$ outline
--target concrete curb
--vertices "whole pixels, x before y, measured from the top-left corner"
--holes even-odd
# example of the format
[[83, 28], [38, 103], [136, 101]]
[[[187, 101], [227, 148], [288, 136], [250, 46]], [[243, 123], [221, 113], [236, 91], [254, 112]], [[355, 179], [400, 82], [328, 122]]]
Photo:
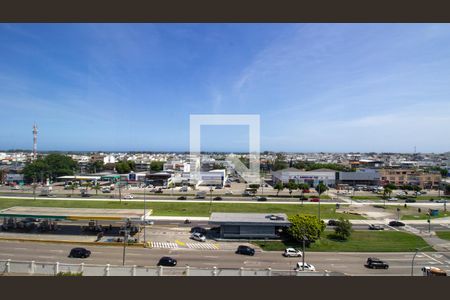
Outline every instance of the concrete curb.
[[[4, 237], [0, 237], [0, 242], [1, 240], [10, 241], [35, 242], [51, 243], [62, 244], [81, 244], [88, 245], [109, 246], [122, 246], [123, 248], [123, 243], [119, 242], [90, 242], [82, 241], [60, 240], [51, 240], [41, 239], [39, 240], [35, 239], [17, 238]], [[128, 244], [127, 247], [144, 247], [144, 243], [131, 243], [133, 244]]]

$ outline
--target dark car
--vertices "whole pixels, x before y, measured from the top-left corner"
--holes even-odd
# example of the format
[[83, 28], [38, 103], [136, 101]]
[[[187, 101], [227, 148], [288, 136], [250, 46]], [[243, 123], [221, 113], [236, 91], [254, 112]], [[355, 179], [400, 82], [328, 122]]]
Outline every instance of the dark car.
[[369, 268], [376, 269], [388, 269], [389, 267], [388, 263], [385, 262], [377, 258], [369, 257], [366, 262], [365, 266]]
[[188, 199], [184, 196], [181, 196], [176, 199], [180, 200], [184, 200]]
[[315, 198], [310, 198], [310, 202], [320, 202], [320, 198], [314, 197]]
[[192, 227], [190, 231], [192, 233], [200, 233], [204, 235], [206, 235], [207, 231], [205, 228], [201, 227]]
[[369, 225], [369, 230], [384, 230], [384, 227], [383, 227], [379, 225], [376, 225], [373, 224]]
[[257, 197], [256, 200], [259, 201], [267, 201], [267, 198], [265, 197]]
[[409, 198], [404, 201], [407, 203], [414, 203], [417, 201], [415, 199]]
[[216, 197], [214, 197], [213, 200], [218, 201], [222, 200], [222, 197], [218, 196]]
[[177, 264], [177, 260], [173, 258], [169, 257], [162, 257], [159, 261], [157, 265], [158, 266], [176, 266]]
[[256, 251], [252, 248], [244, 245], [239, 245], [235, 253], [238, 254], [240, 254], [254, 256], [255, 252]]
[[90, 256], [91, 252], [91, 251], [84, 248], [74, 248], [70, 251], [69, 256], [69, 257], [82, 258], [86, 258]]
[[404, 226], [406, 225], [402, 222], [398, 221], [391, 221], [390, 223], [389, 221], [389, 226], [395, 227]]
[[330, 226], [338, 226], [340, 222], [338, 220], [334, 220], [332, 219], [328, 221], [327, 225]]
[[162, 195], [163, 191], [161, 190], [157, 190], [153, 192], [156, 193], [154, 194], [161, 193]]

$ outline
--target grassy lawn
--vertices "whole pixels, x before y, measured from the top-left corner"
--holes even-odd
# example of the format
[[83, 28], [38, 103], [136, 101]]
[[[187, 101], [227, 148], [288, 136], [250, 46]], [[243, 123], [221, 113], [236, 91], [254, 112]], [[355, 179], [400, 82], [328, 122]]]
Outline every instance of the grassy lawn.
[[[396, 214], [397, 208], [400, 208], [400, 216], [401, 220], [424, 220], [429, 219], [427, 215], [428, 211], [427, 209], [421, 209], [421, 212], [419, 213], [417, 208], [408, 206], [405, 209], [404, 205], [392, 206], [387, 206], [384, 208], [382, 204], [378, 205], [372, 205], [375, 207], [379, 208], [383, 208], [387, 211], [389, 211], [395, 214]], [[432, 216], [431, 219], [433, 219], [445, 217], [450, 217], [450, 211], [444, 212], [443, 209], [439, 209], [439, 212], [437, 216]]]
[[440, 238], [442, 239], [449, 240], [450, 242], [450, 231], [436, 231], [436, 235]]
[[[418, 201], [423, 200], [425, 201], [426, 200], [430, 201], [430, 199], [435, 199], [433, 200], [442, 199], [450, 199], [450, 196], [440, 196], [442, 197], [434, 196], [419, 196], [415, 197], [411, 196], [410, 198], [416, 199]], [[356, 200], [383, 200], [382, 195], [378, 196], [372, 195], [374, 196], [352, 196], [349, 198]], [[405, 200], [398, 197], [399, 196], [392, 195], [392, 197], [395, 197], [399, 199], [398, 201], [400, 201]]]
[[[366, 231], [354, 231], [348, 241], [341, 241], [333, 239], [333, 232], [326, 232], [324, 237], [312, 244], [306, 251], [329, 252], [413, 252], [416, 248], [427, 246], [427, 243], [421, 238], [409, 233], [393, 231], [374, 232]], [[269, 251], [281, 251], [288, 247], [293, 247], [301, 249], [301, 243], [288, 243], [277, 241], [268, 241], [266, 242], [253, 242], [264, 250]]]
[[[17, 206], [54, 207], [79, 208], [130, 209], [143, 209], [144, 204], [141, 202], [111, 201], [99, 201], [53, 200], [37, 200], [15, 199], [0, 199], [0, 209]], [[238, 212], [261, 213], [285, 213], [289, 216], [299, 213], [304, 214], [312, 214], [316, 215], [318, 211], [317, 205], [285, 204], [242, 203], [237, 204], [229, 203], [222, 203], [212, 202], [212, 212]], [[209, 216], [209, 212], [210, 206], [209, 202], [201, 203], [165, 202], [155, 202], [147, 201], [147, 208], [153, 209], [153, 215], [160, 216], [168, 215], [175, 216]], [[365, 219], [362, 216], [337, 213], [335, 211], [335, 205], [331, 205], [321, 204], [321, 217], [325, 219], [343, 217], [350, 219]]]

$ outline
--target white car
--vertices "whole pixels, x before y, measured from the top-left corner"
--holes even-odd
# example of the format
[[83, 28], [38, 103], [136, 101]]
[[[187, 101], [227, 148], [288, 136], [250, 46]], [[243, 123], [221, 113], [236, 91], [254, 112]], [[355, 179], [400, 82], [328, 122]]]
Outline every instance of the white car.
[[[313, 265], [306, 263], [304, 265], [304, 270], [307, 271], [316, 271], [315, 267]], [[301, 271], [303, 270], [302, 266], [303, 268], [303, 264], [302, 262], [298, 262], [296, 267], [295, 270]]]
[[398, 199], [399, 198], [392, 197], [387, 199], [389, 201], [397, 201]]
[[135, 197], [133, 195], [129, 194], [127, 195], [126, 196], [125, 194], [124, 199], [132, 199]]
[[295, 248], [289, 248], [285, 249], [285, 250], [283, 254], [283, 256], [288, 257], [302, 257], [302, 251], [294, 249]]
[[233, 193], [231, 190], [227, 190], [227, 192], [226, 190], [224, 194], [227, 195], [232, 195]]
[[206, 241], [206, 237], [202, 234], [198, 232], [194, 232], [191, 236], [191, 239], [202, 242], [205, 242]]

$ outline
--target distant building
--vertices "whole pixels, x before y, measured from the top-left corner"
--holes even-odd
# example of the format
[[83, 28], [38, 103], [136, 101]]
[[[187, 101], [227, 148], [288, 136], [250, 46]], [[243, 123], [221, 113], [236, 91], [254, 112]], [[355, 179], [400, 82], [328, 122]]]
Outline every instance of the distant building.
[[408, 185], [417, 185], [424, 189], [438, 188], [438, 187], [442, 179], [441, 173], [437, 172], [429, 173], [412, 169], [379, 169], [380, 177], [380, 181], [383, 185], [391, 183], [397, 186]]
[[336, 172], [336, 184], [346, 184], [352, 186], [361, 185], [365, 185], [372, 186], [379, 185], [380, 181], [380, 175], [377, 170], [369, 169], [359, 170], [355, 172]]
[[328, 169], [320, 169], [308, 171], [305, 171], [294, 168], [289, 168], [273, 172], [272, 173], [272, 179], [274, 184], [278, 182], [283, 182], [281, 183], [286, 184], [291, 181], [298, 183], [306, 183], [313, 187], [317, 186], [321, 182], [326, 185], [330, 187], [335, 186], [336, 182], [336, 171]]

